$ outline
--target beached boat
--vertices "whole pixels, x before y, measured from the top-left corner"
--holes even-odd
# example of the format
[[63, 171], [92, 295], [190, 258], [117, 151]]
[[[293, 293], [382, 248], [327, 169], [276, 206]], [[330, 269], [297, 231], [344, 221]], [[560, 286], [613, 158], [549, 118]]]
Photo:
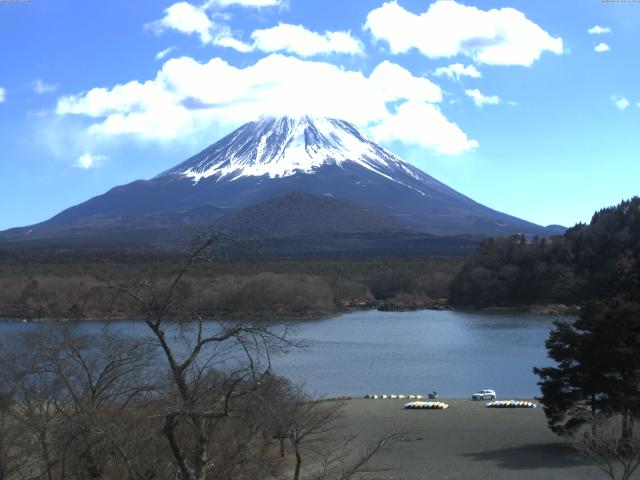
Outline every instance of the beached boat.
[[416, 394], [411, 394], [407, 395], [403, 394], [367, 394], [363, 397], [366, 399], [405, 399], [407, 398], [411, 400], [420, 400], [424, 398], [422, 395]]
[[537, 404], [533, 402], [529, 401], [507, 400], [502, 400], [498, 401], [492, 401], [487, 403], [486, 406], [488, 408], [537, 408]]
[[416, 401], [412, 402], [409, 402], [404, 405], [405, 409], [436, 409], [443, 410], [449, 408], [449, 405], [443, 402], [433, 402]]

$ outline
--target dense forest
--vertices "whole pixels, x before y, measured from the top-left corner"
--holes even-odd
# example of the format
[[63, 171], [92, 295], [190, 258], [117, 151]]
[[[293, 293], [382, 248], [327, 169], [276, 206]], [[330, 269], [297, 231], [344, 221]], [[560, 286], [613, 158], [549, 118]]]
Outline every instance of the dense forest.
[[616, 206], [603, 209], [594, 214], [589, 224], [577, 224], [563, 235], [549, 238], [529, 238], [518, 235], [509, 237], [485, 239], [474, 254], [466, 259], [460, 272], [452, 283], [449, 300], [452, 305], [480, 308], [487, 307], [512, 307], [554, 303], [571, 304], [581, 304], [587, 300], [617, 296], [632, 297], [640, 290], [640, 198], [635, 197]]

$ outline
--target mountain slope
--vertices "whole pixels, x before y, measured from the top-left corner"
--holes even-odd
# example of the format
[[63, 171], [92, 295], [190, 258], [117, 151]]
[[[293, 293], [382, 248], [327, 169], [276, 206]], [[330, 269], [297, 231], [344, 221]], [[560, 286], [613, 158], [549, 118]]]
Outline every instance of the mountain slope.
[[[45, 242], [49, 239], [87, 238], [89, 243], [98, 236], [108, 237], [125, 236], [128, 230], [134, 230], [142, 245], [149, 238], [162, 240], [164, 234], [176, 239], [176, 232], [198, 225], [211, 225], [221, 217], [232, 218], [229, 214], [254, 204], [295, 192], [303, 192], [314, 197], [341, 199], [352, 203], [342, 213], [353, 220], [357, 208], [364, 216], [374, 214], [407, 231], [440, 235], [503, 235], [515, 233], [546, 235], [546, 230], [542, 227], [488, 208], [455, 191], [366, 138], [351, 124], [342, 120], [310, 117], [290, 118], [285, 117], [248, 123], [191, 158], [149, 180], [140, 180], [118, 187], [71, 208], [40, 224], [4, 232], [0, 238]], [[267, 213], [251, 216], [244, 212], [241, 223], [262, 223], [261, 231], [300, 231], [312, 229], [313, 223], [306, 216], [294, 215], [279, 220]], [[316, 209], [328, 208], [330, 222], [340, 223], [338, 216], [329, 213], [336, 203], [313, 201]], [[265, 203], [260, 209], [276, 208], [277, 204]], [[275, 223], [270, 224], [262, 220], [271, 217]], [[284, 228], [277, 222], [289, 222]]]
[[333, 235], [364, 233], [389, 233], [402, 231], [401, 227], [390, 219], [348, 200], [315, 196], [300, 192], [293, 192], [253, 204], [226, 215], [214, 223], [217, 230], [242, 237], [259, 238], [283, 238], [296, 236]]
[[284, 195], [253, 204], [224, 216], [214, 223], [214, 230], [237, 239], [249, 239], [243, 253], [265, 255], [271, 257], [333, 257], [414, 257], [427, 254], [437, 256], [467, 256], [478, 246], [478, 238], [458, 237], [444, 237], [407, 231], [393, 221], [349, 200], [317, 196], [299, 192], [292, 192]]

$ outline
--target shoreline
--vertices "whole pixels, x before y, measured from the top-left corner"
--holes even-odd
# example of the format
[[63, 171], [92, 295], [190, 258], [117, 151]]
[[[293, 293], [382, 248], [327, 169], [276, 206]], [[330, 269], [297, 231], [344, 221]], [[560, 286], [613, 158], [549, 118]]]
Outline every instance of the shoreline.
[[[250, 321], [274, 321], [278, 322], [315, 320], [335, 317], [346, 314], [364, 311], [403, 312], [432, 311], [456, 311], [460, 312], [496, 314], [505, 313], [528, 313], [541, 316], [569, 316], [576, 315], [580, 310], [580, 306], [555, 304], [512, 307], [459, 308], [448, 305], [444, 306], [439, 300], [434, 306], [428, 305], [401, 308], [387, 305], [382, 302], [376, 305], [329, 310], [322, 310], [302, 312], [238, 312], [234, 313], [226, 311], [204, 314], [203, 318], [207, 320]], [[100, 321], [111, 322], [136, 319], [136, 315], [80, 317], [50, 316], [32, 318], [28, 315], [11, 313], [0, 313], [0, 321], [27, 323], [62, 322], [83, 322]], [[167, 317], [167, 320], [177, 320], [177, 317]]]

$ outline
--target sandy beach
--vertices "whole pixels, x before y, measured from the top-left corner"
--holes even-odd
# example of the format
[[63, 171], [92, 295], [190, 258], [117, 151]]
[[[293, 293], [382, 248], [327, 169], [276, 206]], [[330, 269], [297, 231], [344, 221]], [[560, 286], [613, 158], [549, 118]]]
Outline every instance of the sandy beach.
[[408, 431], [399, 442], [376, 458], [375, 464], [390, 467], [389, 471], [374, 473], [365, 477], [369, 479], [419, 480], [428, 479], [467, 479], [554, 480], [578, 478], [582, 480], [601, 479], [606, 478], [597, 468], [587, 463], [575, 453], [570, 444], [548, 430], [543, 409], [491, 409], [485, 407], [485, 402], [475, 402], [468, 400], [443, 400], [451, 406], [446, 410], [406, 410], [402, 407], [407, 400], [380, 400], [354, 399], [346, 402], [344, 413], [345, 432], [359, 434], [361, 439], [372, 439], [386, 431], [397, 430]]

